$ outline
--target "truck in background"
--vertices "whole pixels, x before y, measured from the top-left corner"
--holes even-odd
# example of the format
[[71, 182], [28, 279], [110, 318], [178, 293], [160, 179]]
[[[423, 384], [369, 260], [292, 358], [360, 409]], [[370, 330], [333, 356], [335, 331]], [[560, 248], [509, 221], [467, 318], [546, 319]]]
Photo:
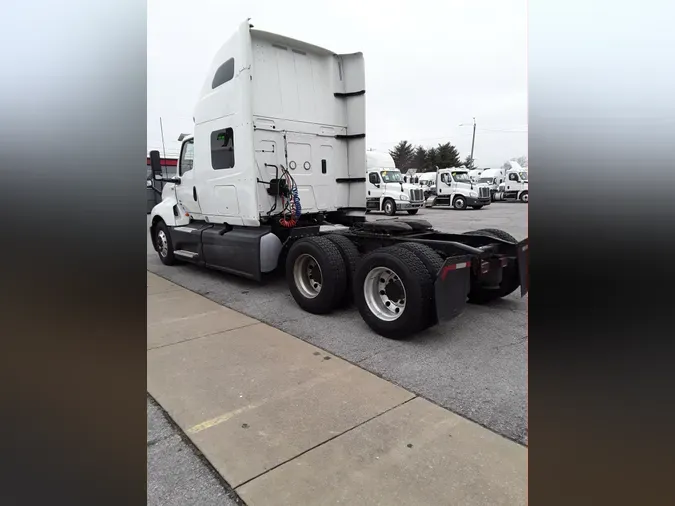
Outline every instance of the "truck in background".
[[425, 201], [435, 194], [436, 186], [436, 182], [437, 172], [426, 172], [424, 173], [418, 173], [418, 182], [422, 188]]
[[[153, 208], [149, 233], [160, 261], [166, 265], [186, 262], [261, 281], [264, 275], [282, 267], [291, 296], [304, 311], [323, 315], [353, 302], [367, 325], [383, 337], [403, 339], [461, 313], [467, 302], [482, 304], [508, 295], [520, 288], [521, 297], [528, 293], [528, 240], [518, 241], [503, 230], [483, 229], [456, 235], [437, 231], [426, 221], [409, 217], [366, 221], [366, 183], [369, 173], [394, 172], [394, 167], [380, 167], [375, 171], [367, 171], [365, 137], [365, 67], [362, 53], [340, 54], [281, 35], [253, 29], [247, 20], [217, 53], [206, 77], [194, 114], [194, 134], [180, 137], [181, 147], [176, 176], [163, 175], [158, 150], [150, 153], [154, 179], [164, 182], [162, 201]], [[399, 182], [391, 182], [392, 190], [405, 194]]]
[[487, 169], [483, 171], [478, 180], [478, 184], [485, 184], [489, 188], [491, 200], [495, 200], [494, 196], [499, 190], [499, 185], [503, 183], [505, 178], [505, 170], [500, 168], [498, 169]]
[[529, 203], [528, 174], [527, 169], [519, 166], [516, 168], [509, 169], [506, 173], [505, 181], [500, 185], [500, 189], [494, 196], [494, 200], [499, 201], [519, 201], [525, 203]]
[[396, 166], [394, 161], [390, 154], [382, 151], [368, 150], [366, 154], [366, 167], [367, 171], [366, 190], [366, 211], [382, 211], [389, 216], [393, 216], [399, 211], [405, 211], [409, 214], [414, 216], [424, 205], [423, 189], [418, 185], [405, 182], [404, 177]]
[[483, 184], [476, 184], [471, 181], [468, 170], [464, 168], [448, 168], [438, 170], [436, 184], [436, 194], [431, 207], [439, 205], [450, 206], [458, 210], [463, 210], [469, 207], [475, 209], [479, 209], [491, 203], [489, 188]]

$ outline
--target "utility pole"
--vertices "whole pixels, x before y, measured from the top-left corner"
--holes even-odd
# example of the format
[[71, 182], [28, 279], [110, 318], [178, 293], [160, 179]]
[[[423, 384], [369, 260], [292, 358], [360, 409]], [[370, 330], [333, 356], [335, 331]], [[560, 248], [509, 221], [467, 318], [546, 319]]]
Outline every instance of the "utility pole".
[[472, 140], [471, 153], [470, 157], [473, 162], [474, 156], [474, 146], [475, 142], [476, 126], [476, 121], [474, 116], [473, 121], [473, 133]]

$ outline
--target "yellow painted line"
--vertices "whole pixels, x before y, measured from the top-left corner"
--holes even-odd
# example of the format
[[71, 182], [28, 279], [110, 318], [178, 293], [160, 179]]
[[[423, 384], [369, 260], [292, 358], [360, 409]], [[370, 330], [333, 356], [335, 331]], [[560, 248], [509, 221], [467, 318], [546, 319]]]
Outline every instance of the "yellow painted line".
[[202, 431], [225, 422], [238, 415], [259, 407], [268, 402], [268, 398], [257, 403], [251, 404], [211, 419], [191, 427], [187, 432], [189, 434], [195, 434]]
[[340, 373], [344, 373], [344, 369], [327, 375], [318, 376], [307, 381], [295, 387], [288, 389], [271, 399], [267, 398], [261, 400], [256, 403], [252, 403], [237, 409], [195, 425], [186, 431], [189, 434], [195, 434], [223, 423], [243, 413], [259, 408], [271, 400], [277, 400], [285, 398], [310, 389], [320, 384], [331, 380]]

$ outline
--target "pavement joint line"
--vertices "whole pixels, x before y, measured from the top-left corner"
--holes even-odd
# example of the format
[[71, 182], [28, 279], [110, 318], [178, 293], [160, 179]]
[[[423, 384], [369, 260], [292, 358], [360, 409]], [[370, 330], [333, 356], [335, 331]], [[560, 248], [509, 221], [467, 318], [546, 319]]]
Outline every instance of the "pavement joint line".
[[383, 415], [410, 402], [419, 397], [413, 393], [412, 397], [369, 418], [340, 433], [333, 436], [309, 448], [286, 460], [243, 482], [238, 485], [234, 488], [235, 491], [241, 487], [282, 466], [306, 454], [311, 451], [316, 449], [358, 428]]
[[[201, 423], [187, 429], [186, 433], [192, 435], [213, 427], [225, 422], [238, 415], [260, 407], [271, 400], [268, 398], [264, 398], [257, 402], [247, 405]], [[343, 372], [341, 370], [340, 373], [336, 372], [329, 374], [313, 378], [293, 388], [288, 389], [281, 394], [275, 397], [275, 400], [283, 399], [325, 382], [333, 379]]]
[[164, 325], [192, 319], [200, 318], [204, 316], [217, 313], [223, 310], [219, 308], [217, 309], [200, 313], [196, 313], [191, 315], [170, 319], [164, 320], [154, 323], [150, 323], [146, 326], [150, 327]]
[[[149, 270], [147, 271], [166, 280], [174, 283], [184, 289], [192, 292], [214, 302], [246, 316], [255, 319], [260, 323], [270, 326], [325, 352], [359, 368], [366, 372], [375, 376], [403, 389], [408, 392], [429, 402], [460, 417], [470, 421], [491, 432], [505, 439], [525, 448], [529, 447], [528, 443], [517, 440], [488, 426], [484, 423], [465, 413], [460, 413], [443, 405], [436, 401], [426, 397], [422, 394], [406, 386], [401, 385], [395, 379], [389, 378], [380, 372], [368, 370], [360, 365], [363, 361], [353, 362], [322, 347], [317, 344], [309, 342], [302, 338], [287, 331], [280, 329], [273, 324], [262, 321], [239, 310], [223, 304], [207, 296], [194, 291], [176, 282], [163, 277], [161, 274]], [[390, 348], [390, 351], [396, 348]]]
[[255, 322], [244, 324], [243, 325], [225, 330], [220, 330], [203, 335], [191, 338], [184, 339], [176, 342], [152, 347], [147, 349], [148, 352], [154, 350], [160, 349], [171, 346], [184, 343], [193, 341], [218, 334], [222, 334], [248, 327], [260, 324], [263, 322], [255, 321]]

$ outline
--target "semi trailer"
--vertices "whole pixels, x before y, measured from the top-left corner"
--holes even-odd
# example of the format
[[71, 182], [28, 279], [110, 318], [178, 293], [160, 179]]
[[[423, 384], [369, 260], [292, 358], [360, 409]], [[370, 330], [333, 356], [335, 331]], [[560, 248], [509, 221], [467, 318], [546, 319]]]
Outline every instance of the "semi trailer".
[[519, 290], [522, 297], [528, 292], [528, 240], [519, 241], [503, 231], [488, 228], [456, 235], [435, 231], [427, 221], [408, 217], [366, 221], [365, 68], [362, 53], [340, 54], [284, 36], [254, 29], [247, 19], [215, 55], [194, 111], [194, 134], [180, 136], [181, 149], [176, 176], [162, 175], [158, 151], [149, 153], [155, 179], [163, 180], [162, 201], [153, 208], [149, 233], [162, 264], [187, 262], [261, 281], [265, 274], [283, 268], [291, 295], [302, 310], [323, 315], [353, 302], [367, 325], [382, 336], [397, 339], [409, 337], [441, 321], [457, 317], [468, 302], [485, 303]]

